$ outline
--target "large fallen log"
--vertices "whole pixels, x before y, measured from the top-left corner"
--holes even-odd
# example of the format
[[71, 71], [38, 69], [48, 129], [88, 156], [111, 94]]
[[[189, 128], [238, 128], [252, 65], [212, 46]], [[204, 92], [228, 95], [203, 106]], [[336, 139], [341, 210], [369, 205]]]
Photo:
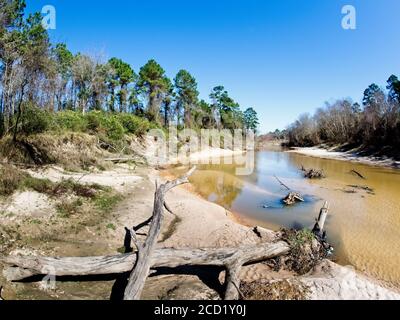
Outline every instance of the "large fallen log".
[[[289, 245], [283, 241], [273, 243], [266, 243], [235, 248], [199, 249], [172, 249], [168, 248], [160, 249], [156, 249], [153, 253], [150, 260], [150, 264], [153, 269], [161, 267], [168, 267], [172, 268], [180, 266], [216, 266], [225, 267], [227, 271], [225, 299], [237, 299], [239, 295], [240, 280], [239, 278], [240, 268], [244, 265], [263, 261], [287, 254], [290, 250]], [[11, 266], [7, 269], [5, 269], [4, 274], [8, 281], [20, 281], [38, 275], [46, 275], [51, 269], [55, 276], [83, 276], [104, 275], [125, 273], [130, 271], [137, 260], [138, 254], [135, 252], [133, 253], [110, 256], [88, 257], [72, 257], [56, 258], [33, 256], [14, 256], [0, 257], [0, 261]]]

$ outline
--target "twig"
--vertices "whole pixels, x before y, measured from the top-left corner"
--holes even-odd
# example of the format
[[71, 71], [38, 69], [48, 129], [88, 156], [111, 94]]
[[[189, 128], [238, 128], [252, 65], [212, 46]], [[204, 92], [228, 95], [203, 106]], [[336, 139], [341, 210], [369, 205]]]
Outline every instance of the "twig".
[[362, 179], [366, 180], [366, 178], [361, 174], [357, 171], [353, 169], [350, 171], [350, 172], [355, 174], [361, 178]]
[[288, 190], [290, 191], [291, 189], [286, 185], [275, 175], [274, 174], [275, 179], [283, 186]]

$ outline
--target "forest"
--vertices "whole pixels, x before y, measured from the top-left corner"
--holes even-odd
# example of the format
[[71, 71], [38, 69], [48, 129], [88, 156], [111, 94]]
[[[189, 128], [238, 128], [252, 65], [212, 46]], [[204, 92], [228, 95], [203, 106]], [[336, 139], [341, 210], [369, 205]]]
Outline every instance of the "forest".
[[387, 81], [387, 88], [381, 88], [375, 83], [371, 84], [364, 92], [362, 104], [354, 103], [349, 99], [342, 99], [332, 103], [326, 103], [325, 107], [317, 109], [314, 115], [304, 114], [299, 117], [288, 129], [288, 137], [290, 146], [312, 146], [324, 143], [339, 145], [345, 145], [364, 148], [373, 151], [383, 151], [383, 153], [394, 154], [400, 145], [400, 81], [397, 76], [391, 75]]
[[129, 63], [115, 57], [107, 60], [81, 53], [72, 53], [65, 43], [52, 44], [48, 33], [42, 25], [41, 13], [25, 14], [26, 4], [24, 0], [0, 0], [0, 136], [13, 136], [16, 140], [18, 135], [39, 133], [50, 130], [92, 131], [100, 127], [112, 138], [119, 139], [123, 133], [141, 134], [151, 127], [166, 127], [172, 124], [182, 128], [200, 129], [204, 128], [257, 130], [258, 120], [256, 111], [251, 107], [243, 111], [240, 106], [221, 85], [215, 87], [210, 94], [209, 102], [200, 99], [197, 82], [194, 76], [186, 70], [180, 70], [173, 79], [168, 78], [165, 70], [152, 58], [136, 72]]

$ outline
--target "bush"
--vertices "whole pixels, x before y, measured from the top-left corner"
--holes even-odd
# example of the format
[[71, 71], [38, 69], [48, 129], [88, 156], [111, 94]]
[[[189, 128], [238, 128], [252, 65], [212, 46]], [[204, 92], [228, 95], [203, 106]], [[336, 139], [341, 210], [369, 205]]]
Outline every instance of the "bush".
[[22, 113], [20, 121], [20, 125], [18, 129], [19, 132], [28, 135], [42, 133], [49, 129], [52, 117], [50, 113], [46, 111], [36, 107], [30, 105], [26, 105]]
[[64, 111], [56, 114], [55, 119], [54, 117], [55, 126], [63, 130], [68, 130], [76, 132], [85, 132], [87, 129], [87, 120], [82, 113], [78, 112], [70, 111]]
[[104, 122], [102, 125], [104, 126], [106, 133], [107, 137], [115, 141], [119, 140], [123, 138], [125, 132], [124, 128], [115, 116], [109, 116], [107, 117], [106, 117]]
[[143, 136], [150, 128], [151, 130], [151, 125], [149, 121], [146, 119], [130, 114], [126, 113], [121, 113], [123, 114], [117, 114], [116, 116], [118, 120], [121, 124], [127, 133], [133, 134], [139, 136]]
[[0, 169], [0, 196], [9, 196], [13, 194], [16, 190], [20, 188], [21, 184], [27, 176], [19, 170], [13, 167], [7, 165]]
[[119, 140], [123, 138], [125, 132], [124, 128], [118, 120], [117, 116], [108, 114], [101, 112], [96, 111], [92, 111], [87, 114], [87, 124], [88, 122], [87, 128], [92, 131], [97, 133], [107, 135], [105, 136], [114, 141]]
[[86, 114], [87, 125], [87, 129], [94, 132], [99, 132], [101, 129], [102, 118], [104, 118], [104, 116], [101, 112], [93, 111]]

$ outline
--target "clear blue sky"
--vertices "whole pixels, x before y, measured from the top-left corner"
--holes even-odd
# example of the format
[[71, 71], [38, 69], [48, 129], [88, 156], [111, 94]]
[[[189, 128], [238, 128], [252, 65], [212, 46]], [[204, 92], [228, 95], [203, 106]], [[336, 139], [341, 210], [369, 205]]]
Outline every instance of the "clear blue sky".
[[[57, 29], [50, 32], [53, 41], [66, 42], [71, 50], [92, 54], [103, 52], [106, 58], [116, 56], [130, 63], [136, 72], [150, 58], [156, 59], [172, 79], [181, 67], [188, 70], [197, 78], [202, 98], [207, 98], [212, 87], [223, 84], [231, 95], [243, 108], [254, 107], [259, 114], [262, 132], [285, 127], [301, 113], [313, 111], [331, 99], [349, 97], [356, 101], [361, 99], [364, 90], [372, 81], [382, 86], [392, 73], [400, 75], [400, 35], [400, 0], [234, 0], [183, 0], [173, 1], [115, 0], [111, 1], [79, 0], [28, 0], [28, 11], [36, 11], [49, 4], [54, 5], [57, 11]], [[343, 30], [341, 26], [341, 7], [346, 4], [354, 5], [357, 11], [357, 30]]]

